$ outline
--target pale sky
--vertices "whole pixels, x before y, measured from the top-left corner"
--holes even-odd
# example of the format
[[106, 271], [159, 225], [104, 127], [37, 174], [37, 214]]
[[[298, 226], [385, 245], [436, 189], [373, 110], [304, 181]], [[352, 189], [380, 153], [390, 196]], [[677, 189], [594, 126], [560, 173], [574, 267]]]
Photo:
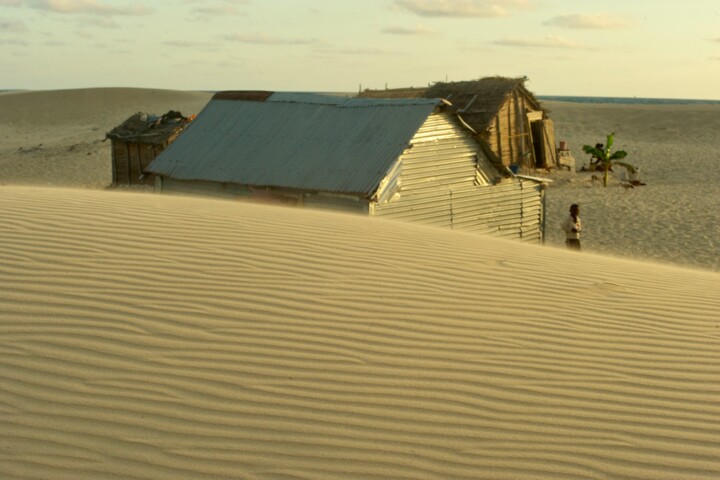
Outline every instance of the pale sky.
[[530, 90], [539, 95], [561, 95], [720, 99], [720, 0], [197, 0], [0, 0], [0, 89], [56, 89], [98, 87], [139, 87], [187, 90], [250, 90], [352, 92], [367, 88], [422, 86], [438, 81], [472, 80], [486, 76], [527, 76]]

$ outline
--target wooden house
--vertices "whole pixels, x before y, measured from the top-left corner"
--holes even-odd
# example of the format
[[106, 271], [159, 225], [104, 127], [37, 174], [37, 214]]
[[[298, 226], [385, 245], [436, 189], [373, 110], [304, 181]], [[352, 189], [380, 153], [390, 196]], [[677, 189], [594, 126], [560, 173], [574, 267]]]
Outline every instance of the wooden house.
[[106, 138], [111, 139], [112, 165], [112, 179], [113, 185], [154, 185], [154, 179], [144, 174], [145, 169], [179, 134], [188, 124], [192, 119], [183, 116], [180, 112], [170, 111], [161, 116], [140, 112], [135, 114], [106, 134]]
[[488, 77], [478, 80], [442, 83], [436, 83], [426, 88], [409, 88], [378, 90], [366, 90], [358, 95], [362, 98], [442, 98], [451, 102], [460, 118], [478, 134], [489, 148], [488, 157], [499, 165], [525, 167], [529, 169], [540, 168], [552, 168], [558, 166], [558, 162], [553, 123], [534, 95], [524, 86], [526, 78]]
[[193, 193], [346, 211], [539, 242], [543, 239], [544, 208], [544, 188], [538, 181], [514, 176], [489, 162], [480, 142], [458, 117], [449, 103], [440, 99], [379, 99], [334, 97], [310, 94], [259, 92], [219, 92], [212, 99], [183, 133], [147, 167], [146, 172], [155, 175], [156, 190], [162, 192]]

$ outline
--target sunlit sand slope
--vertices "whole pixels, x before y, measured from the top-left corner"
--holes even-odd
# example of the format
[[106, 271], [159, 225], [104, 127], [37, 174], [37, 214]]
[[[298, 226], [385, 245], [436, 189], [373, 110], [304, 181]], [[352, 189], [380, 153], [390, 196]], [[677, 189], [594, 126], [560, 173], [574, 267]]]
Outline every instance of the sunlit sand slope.
[[720, 274], [639, 263], [421, 227], [318, 212], [199, 199], [101, 191], [3, 187], [0, 191], [0, 479], [397, 479], [401, 478], [468, 479], [716, 479], [720, 474]]

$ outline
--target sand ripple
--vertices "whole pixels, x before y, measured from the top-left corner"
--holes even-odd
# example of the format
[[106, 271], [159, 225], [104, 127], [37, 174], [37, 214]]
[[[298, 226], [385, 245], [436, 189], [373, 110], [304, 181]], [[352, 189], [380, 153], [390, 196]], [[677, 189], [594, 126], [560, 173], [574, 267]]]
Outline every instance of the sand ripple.
[[331, 214], [200, 199], [93, 191], [1, 187], [0, 202], [0, 478], [145, 479], [245, 478], [249, 479], [428, 478], [507, 479], [612, 478], [695, 479], [720, 477], [720, 274], [614, 259], [428, 228]]

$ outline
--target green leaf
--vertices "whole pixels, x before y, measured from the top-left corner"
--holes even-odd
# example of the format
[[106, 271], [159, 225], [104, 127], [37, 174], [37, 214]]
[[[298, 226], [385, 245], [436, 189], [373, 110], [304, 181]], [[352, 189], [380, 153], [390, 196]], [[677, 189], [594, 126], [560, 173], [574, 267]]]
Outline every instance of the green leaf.
[[615, 152], [609, 157], [610, 162], [611, 161], [618, 160], [626, 157], [628, 152], [620, 150]]
[[636, 167], [628, 163], [619, 161], [628, 155], [626, 151], [621, 150], [611, 153], [611, 149], [614, 143], [614, 132], [607, 135], [607, 141], [605, 149], [599, 149], [593, 146], [585, 145], [582, 148], [585, 153], [597, 158], [602, 162], [605, 171], [604, 186], [607, 186], [607, 172], [614, 164], [625, 167], [630, 173], [636, 173]]
[[582, 148], [585, 153], [596, 156], [600, 158], [601, 158], [605, 155], [603, 154], [605, 153], [593, 146], [588, 145], [584, 145]]
[[636, 167], [628, 163], [624, 162], [619, 162], [617, 161], [613, 164], [625, 167], [629, 173], [635, 173], [636, 171]]
[[606, 151], [609, 152], [614, 142], [614, 132], [609, 134], [608, 133], [607, 138]]

